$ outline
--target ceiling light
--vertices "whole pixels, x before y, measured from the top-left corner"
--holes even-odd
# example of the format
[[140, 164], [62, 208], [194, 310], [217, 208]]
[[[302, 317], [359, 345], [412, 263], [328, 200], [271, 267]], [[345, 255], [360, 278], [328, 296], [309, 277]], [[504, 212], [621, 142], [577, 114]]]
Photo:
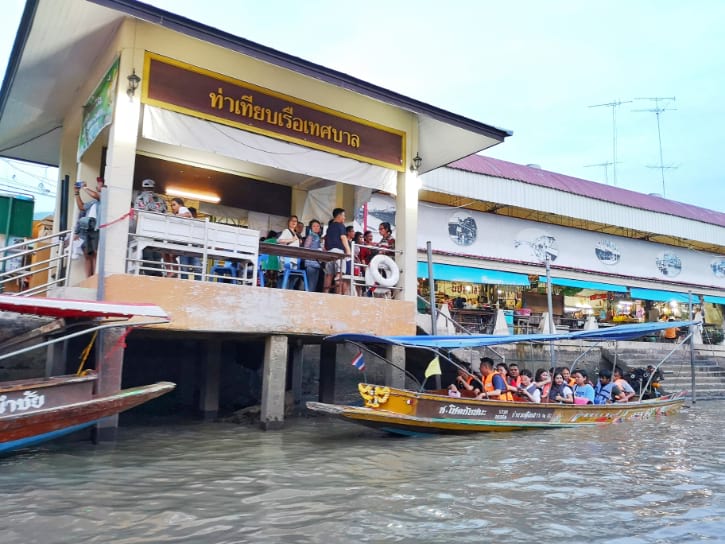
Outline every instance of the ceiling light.
[[220, 196], [210, 193], [203, 193], [190, 190], [173, 187], [166, 187], [166, 193], [167, 195], [185, 198], [217, 204], [221, 201]]

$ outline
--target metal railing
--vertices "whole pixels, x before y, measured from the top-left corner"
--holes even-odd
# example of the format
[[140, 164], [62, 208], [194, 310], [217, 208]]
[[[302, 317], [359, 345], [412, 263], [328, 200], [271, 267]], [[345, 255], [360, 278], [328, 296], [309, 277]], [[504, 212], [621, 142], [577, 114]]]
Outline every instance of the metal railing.
[[[28, 296], [46, 293], [52, 287], [66, 286], [69, 266], [70, 246], [71, 230], [60, 232], [25, 241], [2, 248], [0, 255], [0, 292], [11, 295]], [[30, 286], [33, 277], [42, 277], [44, 273], [46, 278], [42, 283]], [[17, 290], [7, 290], [14, 282]]]

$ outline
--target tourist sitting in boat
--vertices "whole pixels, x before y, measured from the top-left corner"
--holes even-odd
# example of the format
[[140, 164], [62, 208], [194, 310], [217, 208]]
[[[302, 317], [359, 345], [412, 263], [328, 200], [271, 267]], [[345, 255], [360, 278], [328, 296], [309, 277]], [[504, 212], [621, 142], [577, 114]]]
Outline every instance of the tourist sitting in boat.
[[541, 402], [541, 390], [533, 380], [531, 371], [527, 369], [520, 370], [520, 385], [517, 391], [517, 396], [521, 401], [539, 403]]
[[541, 396], [542, 402], [546, 402], [548, 399], [549, 391], [551, 387], [552, 382], [551, 377], [551, 373], [547, 370], [543, 368], [540, 368], [536, 370], [534, 381], [537, 386], [541, 391]]
[[622, 371], [618, 368], [614, 368], [613, 379], [615, 386], [612, 392], [612, 400], [615, 402], [627, 402], [633, 398], [636, 393], [630, 384], [624, 379]]
[[611, 372], [606, 369], [601, 369], [599, 372], [599, 378], [594, 388], [594, 404], [606, 404], [612, 401], [612, 391], [614, 384], [611, 380]]
[[480, 367], [483, 383], [483, 391], [475, 398], [480, 399], [503, 400], [510, 400], [510, 394], [508, 393], [506, 384], [503, 378], [499, 372], [494, 371], [494, 364], [492, 359], [488, 357], [483, 357], [480, 361]]
[[505, 362], [501, 362], [496, 365], [496, 372], [500, 374], [504, 381], [505, 385], [505, 389], [501, 395], [500, 400], [510, 401], [514, 400], [514, 393], [518, 388], [512, 388], [510, 384], [510, 378], [509, 369]]
[[561, 372], [556, 370], [553, 380], [554, 380], [548, 395], [549, 402], [566, 403], [573, 404], [573, 394], [572, 390], [565, 382]]
[[574, 379], [571, 375], [569, 368], [565, 367], [561, 367], [559, 370], [561, 373], [565, 383], [569, 386], [572, 387], [576, 384]]
[[595, 392], [593, 387], [588, 382], [588, 376], [585, 370], [581, 369], [574, 370], [573, 376], [575, 383], [573, 390], [574, 402], [576, 404], [593, 404], [594, 402]]
[[476, 376], [475, 376], [466, 369], [462, 368], [458, 368], [455, 383], [449, 386], [449, 396], [455, 396], [450, 394], [450, 391], [456, 391], [460, 393], [458, 396], [471, 397], [475, 397], [481, 393], [481, 384]]
[[505, 378], [508, 387], [508, 391], [512, 394], [512, 400], [518, 401], [526, 400], [518, 395], [518, 390], [522, 384], [520, 373], [520, 369], [516, 363], [511, 363], [508, 368], [508, 374]]

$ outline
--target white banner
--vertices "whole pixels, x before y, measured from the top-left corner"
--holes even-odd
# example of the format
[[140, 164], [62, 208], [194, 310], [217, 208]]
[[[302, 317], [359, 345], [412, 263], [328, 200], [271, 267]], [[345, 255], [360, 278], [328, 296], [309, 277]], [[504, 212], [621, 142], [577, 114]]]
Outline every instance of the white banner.
[[[430, 239], [434, 250], [464, 256], [540, 266], [548, 252], [553, 266], [606, 275], [625, 276], [643, 280], [666, 281], [725, 289], [725, 256], [582, 230], [437, 205], [421, 202], [419, 206], [418, 247], [422, 250]], [[395, 199], [375, 194], [368, 207], [369, 215], [384, 214], [389, 217], [395, 206]], [[623, 283], [615, 279], [613, 283]]]

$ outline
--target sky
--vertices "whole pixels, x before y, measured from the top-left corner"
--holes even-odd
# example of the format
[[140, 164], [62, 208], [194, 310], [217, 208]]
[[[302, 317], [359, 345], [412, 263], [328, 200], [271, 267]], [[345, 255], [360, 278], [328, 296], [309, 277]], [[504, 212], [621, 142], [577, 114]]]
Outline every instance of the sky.
[[[725, 212], [725, 175], [719, 162], [725, 148], [720, 133], [725, 125], [725, 38], [721, 28], [725, 19], [725, 2], [718, 0], [611, 0], [607, 2], [512, 0], [505, 2], [486, 0], [368, 0], [354, 3], [337, 0], [213, 0], [150, 0], [150, 4], [259, 43], [345, 73], [486, 124], [513, 131], [513, 136], [482, 154], [521, 164], [537, 164], [544, 169], [612, 185], [642, 192]], [[0, 36], [0, 66], [6, 65], [24, 2], [17, 0], [5, 0]], [[616, 166], [613, 147], [613, 111], [616, 115]], [[593, 106], [620, 102], [619, 107]], [[649, 98], [675, 98], [657, 102]], [[0, 162], [0, 179], [5, 176]]]

